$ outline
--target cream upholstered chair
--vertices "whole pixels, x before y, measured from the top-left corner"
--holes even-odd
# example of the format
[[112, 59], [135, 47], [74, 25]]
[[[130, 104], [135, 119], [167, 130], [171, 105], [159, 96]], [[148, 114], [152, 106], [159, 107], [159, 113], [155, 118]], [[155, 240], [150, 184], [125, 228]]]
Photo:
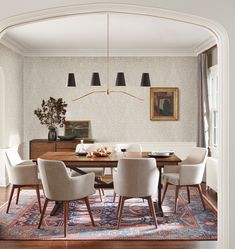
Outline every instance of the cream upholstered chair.
[[[142, 152], [142, 146], [140, 144], [136, 143], [133, 143], [129, 144], [116, 144], [116, 146], [114, 150], [117, 152], [121, 152], [121, 149], [124, 148], [126, 149], [126, 152]], [[114, 190], [113, 202], [115, 202], [116, 197], [116, 193]], [[113, 170], [116, 170], [112, 168], [111, 169], [111, 173], [113, 176]]]
[[[97, 149], [102, 147], [104, 145], [97, 143], [85, 143], [83, 144], [77, 144], [75, 151], [78, 152], [80, 151], [82, 146], [86, 152], [92, 152], [97, 150]], [[96, 177], [101, 177], [103, 176], [105, 172], [105, 168], [96, 168], [92, 167], [90, 168], [83, 168], [82, 170], [87, 173], [94, 172]], [[102, 202], [102, 194], [103, 194], [104, 196], [104, 192], [103, 189], [98, 189], [101, 202]], [[73, 171], [71, 172], [71, 176], [76, 176], [81, 175], [77, 172]], [[101, 195], [101, 191], [102, 193]]]
[[12, 187], [10, 195], [6, 212], [8, 213], [14, 192], [15, 189], [18, 189], [17, 193], [16, 204], [18, 204], [20, 192], [22, 188], [27, 187], [32, 187], [36, 189], [36, 191], [39, 207], [40, 213], [41, 211], [41, 206], [39, 188], [41, 183], [38, 177], [37, 167], [35, 163], [34, 163], [30, 160], [22, 160], [19, 155], [16, 147], [12, 147], [14, 148], [5, 149], [4, 152], [4, 160], [6, 165], [7, 171], [9, 178], [9, 180], [12, 185]]
[[162, 199], [162, 204], [166, 194], [167, 189], [169, 185], [176, 185], [175, 202], [175, 214], [177, 211], [178, 199], [179, 191], [180, 187], [186, 186], [187, 190], [188, 197], [188, 201], [190, 204], [190, 194], [189, 187], [197, 187], [199, 192], [203, 207], [205, 210], [205, 205], [202, 194], [201, 185], [200, 185], [202, 181], [208, 152], [206, 148], [194, 147], [189, 156], [185, 160], [181, 162], [179, 166], [171, 166], [169, 165], [164, 167], [163, 179], [165, 186]]
[[[82, 146], [83, 146], [86, 152], [90, 152], [98, 150], [97, 149], [102, 147], [102, 144], [95, 143], [91, 144], [93, 143], [85, 143], [83, 144], [77, 144], [75, 151], [78, 152], [80, 151], [81, 147]], [[102, 168], [96, 168], [92, 167], [94, 168], [83, 168], [83, 171], [87, 173], [94, 172], [96, 176], [100, 176], [104, 175], [104, 168], [100, 167]], [[80, 174], [78, 173], [73, 171], [72, 174], [72, 176], [76, 176]]]
[[117, 169], [113, 172], [114, 184], [114, 191], [119, 195], [120, 195], [117, 213], [118, 219], [118, 223], [117, 227], [119, 228], [121, 220], [122, 213], [125, 200], [131, 198], [140, 198], [147, 199], [149, 204], [150, 212], [153, 218], [156, 228], [157, 226], [157, 221], [154, 207], [152, 199], [152, 195], [153, 195], [157, 192], [159, 177], [159, 170], [157, 169], [156, 162], [155, 158], [127, 158], [123, 159], [119, 159]]
[[67, 221], [69, 206], [69, 201], [81, 199], [84, 199], [87, 206], [91, 221], [93, 226], [95, 226], [89, 203], [88, 196], [95, 193], [94, 184], [95, 173], [90, 173], [86, 174], [75, 177], [71, 177], [67, 171], [65, 164], [61, 161], [48, 160], [44, 160], [39, 158], [38, 163], [39, 170], [46, 198], [38, 227], [40, 229], [45, 212], [49, 201], [63, 202], [64, 210], [64, 237], [66, 237], [67, 229]]

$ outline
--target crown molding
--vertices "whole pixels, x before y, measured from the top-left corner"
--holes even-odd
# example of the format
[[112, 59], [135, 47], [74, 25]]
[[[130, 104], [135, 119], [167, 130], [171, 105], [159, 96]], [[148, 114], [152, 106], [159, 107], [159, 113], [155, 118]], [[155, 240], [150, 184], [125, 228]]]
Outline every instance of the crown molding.
[[204, 52], [205, 51], [212, 47], [216, 45], [216, 39], [215, 41], [214, 37], [210, 37], [210, 38], [202, 42], [202, 43], [195, 47], [194, 52], [197, 55]]
[[[47, 50], [43, 49], [43, 50], [38, 49], [32, 50], [25, 50], [23, 53], [24, 56], [29, 57], [64, 57], [62, 56], [71, 57], [104, 57], [108, 56], [106, 50], [98, 50], [100, 49], [93, 50], [89, 50], [83, 49], [85, 50], [68, 49], [60, 50], [62, 49], [57, 50], [53, 49]], [[191, 50], [180, 50], [154, 49], [155, 50], [147, 49], [128, 49], [126, 50], [110, 50], [109, 52], [111, 57], [146, 57], [167, 56], [196, 56], [196, 54]]]
[[3, 38], [0, 39], [0, 43], [2, 44], [13, 51], [23, 56], [24, 56], [25, 51], [26, 51], [25, 47], [24, 47], [18, 43], [14, 40], [9, 37], [9, 36], [5, 34]]
[[[3, 45], [25, 57], [107, 57], [107, 49], [33, 49], [23, 46], [11, 38], [6, 34], [0, 41]], [[148, 57], [165, 56], [169, 57], [178, 56], [197, 56], [197, 53], [195, 53], [195, 48], [190, 49], [110, 49], [109, 54], [110, 52], [110, 57]]]

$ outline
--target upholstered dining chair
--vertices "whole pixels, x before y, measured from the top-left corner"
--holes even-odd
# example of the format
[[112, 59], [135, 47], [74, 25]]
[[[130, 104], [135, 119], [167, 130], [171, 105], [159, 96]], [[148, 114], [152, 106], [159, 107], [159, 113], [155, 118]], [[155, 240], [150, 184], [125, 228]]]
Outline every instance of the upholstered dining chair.
[[[83, 144], [77, 144], [75, 151], [78, 152], [80, 151], [82, 146], [83, 146], [83, 149], [87, 152], [92, 152], [97, 150], [97, 149], [102, 147], [104, 145], [97, 143], [85, 143]], [[86, 173], [94, 172], [96, 177], [98, 177], [102, 178], [102, 177], [105, 173], [105, 168], [101, 167], [97, 168], [99, 167], [94, 168], [90, 167], [92, 168], [83, 168], [82, 170]], [[104, 192], [103, 189], [99, 189], [101, 188], [98, 189], [101, 202], [102, 202], [102, 193], [104, 196]], [[71, 176], [76, 176], [81, 175], [77, 172], [72, 170], [71, 172]]]
[[119, 229], [125, 200], [132, 198], [138, 198], [147, 199], [149, 204], [150, 212], [153, 218], [156, 228], [157, 226], [157, 222], [156, 215], [153, 202], [151, 197], [157, 192], [159, 177], [159, 171], [156, 165], [156, 160], [153, 158], [123, 158], [118, 161], [117, 169], [113, 173], [114, 187], [114, 191], [120, 196], [119, 201], [117, 212], [118, 220], [117, 228]]
[[[121, 149], [124, 148], [126, 149], [126, 152], [142, 152], [142, 148], [141, 144], [135, 143], [132, 143], [128, 144], [116, 144], [115, 149], [113, 149], [117, 152], [121, 152]], [[113, 198], [113, 202], [115, 202], [116, 197], [116, 193], [114, 190]], [[113, 175], [113, 171], [116, 169], [111, 168], [111, 175]]]
[[17, 149], [18, 148], [14, 147], [13, 148], [5, 149], [3, 154], [4, 158], [4, 161], [6, 166], [9, 179], [9, 181], [12, 185], [11, 191], [9, 199], [7, 208], [6, 213], [8, 213], [11, 204], [12, 198], [14, 194], [14, 190], [17, 189], [16, 205], [18, 203], [21, 189], [26, 187], [35, 188], [37, 196], [39, 208], [39, 209], [41, 213], [41, 209], [40, 194], [39, 190], [41, 183], [38, 177], [37, 165], [30, 160], [22, 160], [18, 153]]
[[38, 166], [46, 198], [38, 227], [40, 229], [45, 212], [49, 201], [63, 202], [64, 212], [64, 237], [66, 237], [67, 231], [67, 222], [69, 207], [69, 201], [82, 199], [85, 201], [90, 217], [93, 226], [95, 226], [89, 203], [88, 196], [95, 193], [94, 184], [95, 173], [90, 173], [86, 174], [75, 177], [71, 177], [66, 169], [65, 164], [61, 161], [49, 160], [45, 160], [38, 158]]
[[189, 204], [190, 202], [190, 191], [189, 187], [196, 187], [198, 190], [204, 210], [206, 209], [202, 194], [201, 184], [203, 177], [208, 152], [206, 148], [194, 147], [188, 157], [184, 160], [177, 166], [173, 166], [169, 165], [164, 166], [163, 181], [165, 186], [163, 191], [162, 204], [163, 202], [169, 185], [176, 185], [175, 198], [175, 214], [177, 211], [179, 191], [181, 187], [186, 187], [187, 191], [188, 199]]

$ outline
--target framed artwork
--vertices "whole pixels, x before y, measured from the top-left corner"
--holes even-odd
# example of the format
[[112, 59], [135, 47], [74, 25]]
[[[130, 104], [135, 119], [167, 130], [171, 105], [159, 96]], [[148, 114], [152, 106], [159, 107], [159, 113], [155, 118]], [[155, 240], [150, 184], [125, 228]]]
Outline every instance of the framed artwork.
[[177, 88], [165, 88], [153, 87], [151, 88], [150, 89], [150, 120], [166, 121], [177, 120], [178, 120], [179, 113], [178, 115], [179, 104], [179, 89]]
[[89, 138], [90, 132], [90, 121], [65, 121], [65, 136], [68, 135], [76, 135], [77, 138]]

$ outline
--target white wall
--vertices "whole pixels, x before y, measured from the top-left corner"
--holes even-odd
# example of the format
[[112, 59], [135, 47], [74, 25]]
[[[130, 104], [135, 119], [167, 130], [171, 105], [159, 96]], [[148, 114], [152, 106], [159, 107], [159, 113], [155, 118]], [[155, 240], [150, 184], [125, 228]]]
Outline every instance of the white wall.
[[[25, 113], [24, 126], [25, 142], [34, 138], [47, 138], [47, 128], [41, 125], [38, 119], [33, 113], [34, 109], [40, 107], [42, 99], [47, 99], [51, 96], [56, 98], [63, 97], [68, 104], [66, 120], [91, 120], [91, 132], [92, 138], [98, 141], [149, 142], [194, 142], [196, 138], [197, 93], [196, 88], [197, 66], [197, 61], [195, 57], [116, 57], [110, 59], [110, 87], [114, 86], [117, 72], [121, 70], [125, 72], [127, 87], [116, 87], [115, 91], [120, 89], [144, 98], [143, 102], [119, 93], [112, 93], [108, 96], [105, 94], [93, 94], [81, 100], [73, 102], [72, 99], [80, 96], [90, 91], [99, 89], [99, 87], [89, 87], [92, 73], [98, 71], [103, 85], [106, 85], [106, 59], [101, 57], [95, 58], [91, 57], [63, 58], [30, 58], [25, 58], [24, 65], [24, 95], [27, 96], [24, 101], [24, 109]], [[150, 72], [152, 86], [165, 87], [179, 87], [179, 121], [150, 121], [150, 92], [149, 88], [140, 87], [141, 76], [142, 72]], [[78, 88], [65, 88], [68, 72], [74, 72]], [[64, 129], [60, 129], [60, 134], [63, 135]]]
[[[23, 78], [23, 58], [19, 55], [13, 52], [4, 46], [0, 44], [0, 61], [1, 75], [0, 77], [1, 91], [0, 96], [1, 100], [1, 127], [2, 129], [0, 135], [0, 185], [6, 185], [7, 182], [5, 166], [1, 154], [1, 149], [11, 146], [17, 145], [23, 143]], [[5, 95], [1, 96], [3, 94]]]

